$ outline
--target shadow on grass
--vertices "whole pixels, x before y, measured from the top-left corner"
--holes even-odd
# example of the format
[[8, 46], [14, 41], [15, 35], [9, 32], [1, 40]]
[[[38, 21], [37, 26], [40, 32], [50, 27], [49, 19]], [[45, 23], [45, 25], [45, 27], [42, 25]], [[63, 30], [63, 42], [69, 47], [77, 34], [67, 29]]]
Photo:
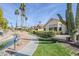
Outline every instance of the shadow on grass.
[[61, 43], [69, 44], [71, 46], [79, 49], [79, 43], [75, 42], [77, 43], [68, 41], [62, 39], [50, 38], [49, 39], [45, 38], [40, 38], [39, 40], [39, 44], [49, 44], [58, 43], [56, 42]]
[[[24, 39], [25, 40], [35, 41], [36, 44], [40, 43], [39, 44], [53, 44], [53, 43], [56, 43], [58, 41], [54, 39], [51, 38], [39, 38], [39, 39]], [[23, 39], [23, 38], [22, 38]], [[38, 41], [39, 41], [39, 42]]]
[[50, 38], [51, 39], [47, 38], [40, 38], [39, 40], [39, 44], [52, 44], [58, 42], [57, 40]]
[[[24, 40], [36, 41], [35, 44], [39, 44], [37, 43], [42, 44], [52, 44], [57, 42], [60, 43], [65, 43], [77, 48], [79, 48], [79, 43], [70, 42], [62, 39], [50, 38], [41, 38], [37, 39], [26, 39]], [[39, 39], [39, 42], [36, 42], [38, 41]]]

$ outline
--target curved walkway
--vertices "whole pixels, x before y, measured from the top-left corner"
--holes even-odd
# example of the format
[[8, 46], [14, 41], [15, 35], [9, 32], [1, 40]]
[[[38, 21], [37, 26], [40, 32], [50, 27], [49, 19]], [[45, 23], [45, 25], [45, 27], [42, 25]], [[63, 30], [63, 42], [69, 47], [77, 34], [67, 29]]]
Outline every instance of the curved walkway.
[[38, 37], [34, 35], [29, 35], [28, 33], [29, 39], [27, 39], [31, 41], [22, 49], [16, 52], [14, 55], [19, 56], [32, 56], [32, 55], [35, 51], [37, 49], [38, 43]]
[[[21, 41], [23, 39], [27, 40], [28, 43], [25, 45], [20, 49], [15, 51], [15, 53], [10, 54], [6, 52], [5, 51], [9, 50], [7, 49], [12, 47], [11, 46], [3, 50], [1, 53], [3, 53], [0, 55], [11, 56], [9, 55], [18, 56], [31, 56], [35, 51], [38, 45], [38, 37], [34, 35], [31, 35], [26, 32], [19, 32], [20, 37]], [[12, 40], [12, 42], [13, 42], [13, 41]]]
[[4, 33], [1, 37], [0, 35], [0, 40], [1, 42], [6, 40], [10, 38], [11, 37], [12, 37], [13, 32], [11, 31], [6, 32], [8, 33]]

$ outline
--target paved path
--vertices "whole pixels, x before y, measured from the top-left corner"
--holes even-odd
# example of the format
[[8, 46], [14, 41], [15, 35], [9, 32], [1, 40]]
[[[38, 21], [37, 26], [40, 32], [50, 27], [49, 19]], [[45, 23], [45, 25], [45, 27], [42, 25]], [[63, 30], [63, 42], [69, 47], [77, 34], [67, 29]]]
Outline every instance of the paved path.
[[[26, 44], [22, 49], [19, 50], [19, 51], [16, 51], [16, 53], [15, 54], [13, 54], [13, 56], [27, 56], [28, 55], [28, 56], [31, 56], [34, 53], [38, 45], [38, 37], [34, 35], [30, 35], [30, 34], [24, 32], [22, 33], [19, 32], [20, 38], [27, 38], [29, 40], [29, 43]], [[0, 55], [10, 56], [10, 54], [8, 54], [5, 51], [7, 48], [3, 50], [0, 52]], [[10, 48], [8, 47], [8, 48]], [[26, 34], [26, 35], [25, 34]], [[13, 42], [13, 41], [12, 41]]]
[[22, 49], [16, 52], [14, 55], [19, 56], [32, 56], [32, 55], [35, 51], [38, 45], [38, 38], [37, 40], [38, 37], [33, 35], [29, 35], [29, 38], [30, 42]]
[[66, 37], [71, 37], [68, 35], [55, 35], [53, 38], [61, 39], [66, 40]]
[[[9, 41], [13, 38], [13, 34], [12, 36], [13, 32], [11, 31], [9, 31], [2, 36], [0, 36], [0, 44], [1, 44], [6, 41], [9, 40]], [[4, 55], [4, 49], [6, 48], [8, 47], [3, 47], [5, 48], [1, 50], [0, 49], [0, 54], [1, 56]]]
[[13, 32], [12, 31], [8, 31], [6, 34], [5, 32], [3, 36], [0, 36], [0, 41], [4, 41], [8, 39], [6, 38], [10, 38], [11, 35], [12, 37]]

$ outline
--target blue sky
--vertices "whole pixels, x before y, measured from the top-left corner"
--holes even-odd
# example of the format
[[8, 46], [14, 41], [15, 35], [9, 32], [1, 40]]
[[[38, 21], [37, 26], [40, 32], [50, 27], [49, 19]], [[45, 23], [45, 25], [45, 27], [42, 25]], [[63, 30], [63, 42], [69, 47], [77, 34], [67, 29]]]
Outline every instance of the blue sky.
[[[26, 15], [28, 19], [27, 22], [25, 22], [27, 26], [32, 26], [38, 24], [39, 21], [41, 21], [43, 25], [44, 24], [51, 18], [55, 18], [58, 19], [57, 14], [56, 16], [57, 13], [61, 14], [64, 19], [65, 19], [65, 18], [66, 4], [64, 3], [58, 3], [60, 4], [56, 3], [58, 4], [54, 3], [56, 4], [52, 3], [27, 3], [26, 6]], [[2, 3], [1, 5], [0, 3], [0, 7], [3, 9], [4, 17], [7, 18], [9, 25], [10, 27], [11, 23], [10, 25], [11, 22], [14, 27], [16, 22], [14, 21], [18, 20], [18, 25], [19, 27], [21, 22], [20, 19], [21, 21], [20, 16], [17, 17], [14, 13], [16, 9], [18, 9], [20, 5], [19, 3]], [[73, 12], [75, 16], [76, 4], [73, 4]], [[25, 24], [24, 23], [24, 25], [25, 25]]]

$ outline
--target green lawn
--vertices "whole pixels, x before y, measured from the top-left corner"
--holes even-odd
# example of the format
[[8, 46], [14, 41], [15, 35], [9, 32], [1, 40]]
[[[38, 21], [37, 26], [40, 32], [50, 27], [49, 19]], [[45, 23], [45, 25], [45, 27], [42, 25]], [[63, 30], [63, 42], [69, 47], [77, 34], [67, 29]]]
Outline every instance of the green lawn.
[[3, 41], [1, 45], [0, 43], [0, 50], [4, 48], [7, 43], [10, 41], [8, 40], [4, 41]]
[[73, 54], [73, 52], [71, 50], [66, 47], [65, 46], [63, 43], [51, 43], [53, 44], [49, 43], [45, 44], [47, 43], [41, 44], [40, 42], [39, 45], [37, 49], [36, 50], [33, 55], [36, 56], [69, 56]]

